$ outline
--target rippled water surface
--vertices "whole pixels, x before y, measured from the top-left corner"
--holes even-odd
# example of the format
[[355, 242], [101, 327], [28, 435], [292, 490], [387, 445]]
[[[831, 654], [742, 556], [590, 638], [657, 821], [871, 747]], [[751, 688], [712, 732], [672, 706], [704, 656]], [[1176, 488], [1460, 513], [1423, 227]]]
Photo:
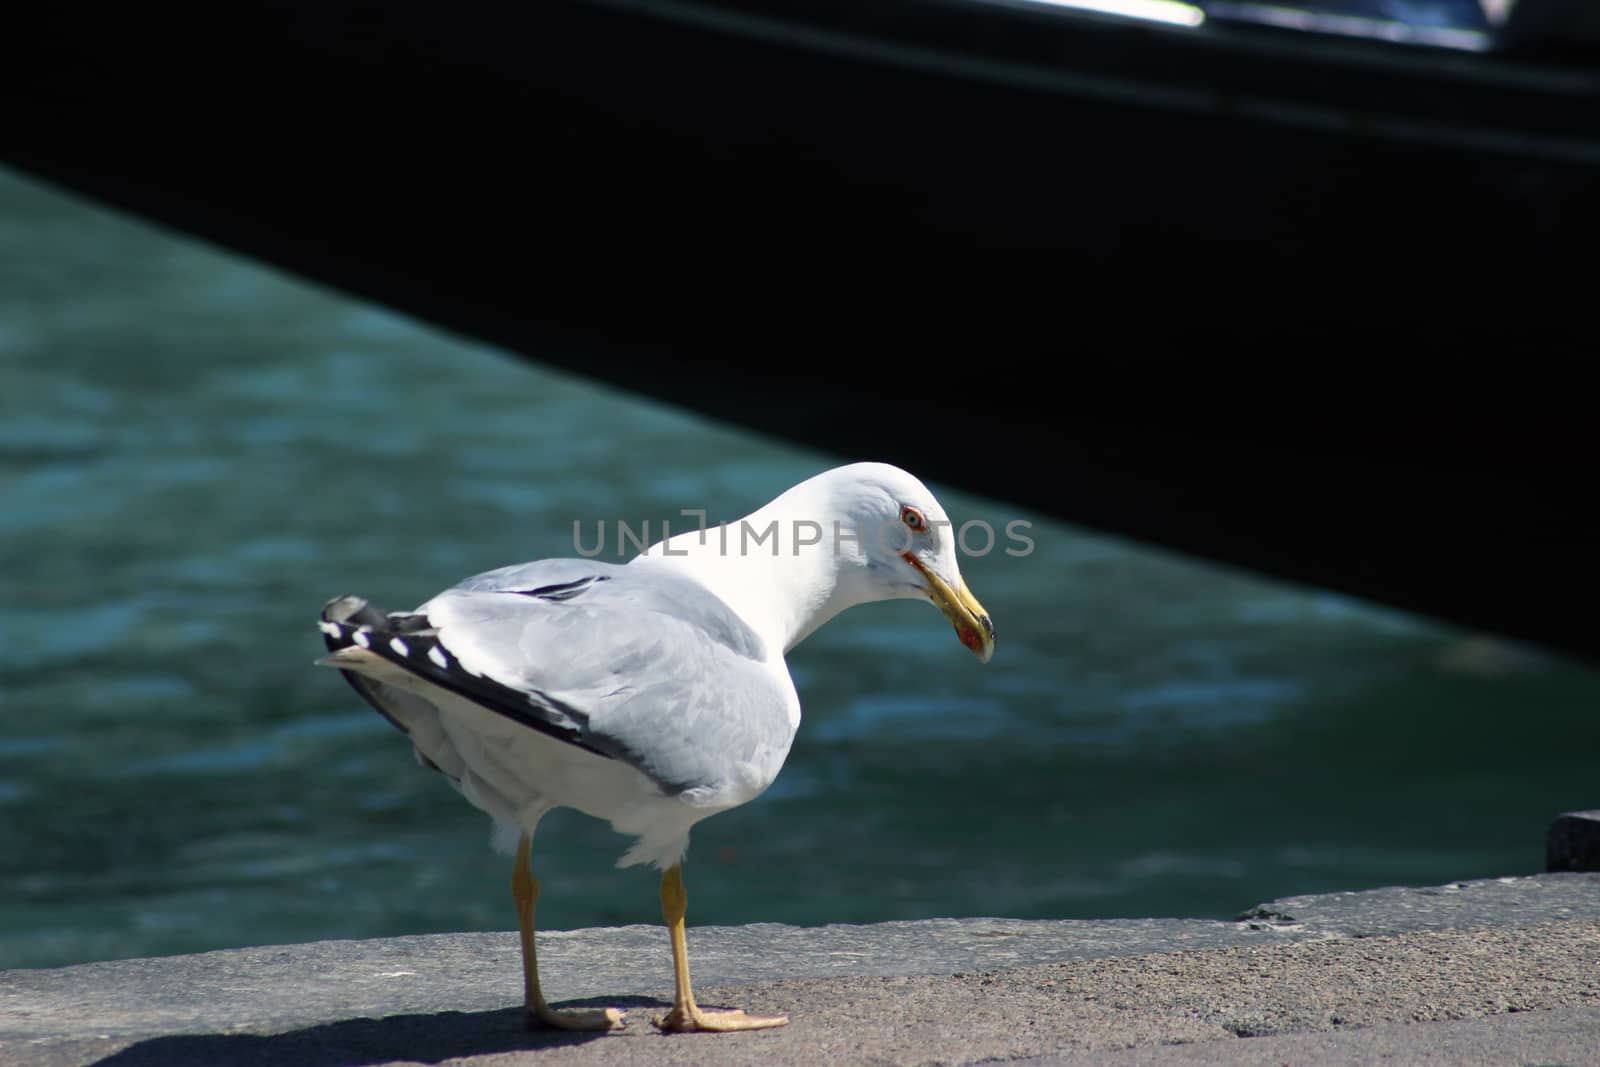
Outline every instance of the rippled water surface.
[[[775, 443], [525, 363], [0, 172], [0, 968], [325, 938], [512, 927], [507, 860], [489, 851], [487, 820], [414, 762], [407, 743], [314, 659], [320, 652], [314, 614], [329, 595], [355, 590], [388, 607], [411, 607], [462, 576], [521, 559], [571, 554], [574, 519], [670, 520], [685, 506], [732, 518], [841, 458]], [[981, 667], [926, 604], [880, 604], [847, 612], [791, 656], [807, 714], [783, 775], [765, 797], [697, 828], [688, 871], [692, 923], [861, 921], [946, 915], [1227, 917], [1263, 899], [1306, 891], [1537, 871], [1550, 816], [1599, 802], [1600, 677], [1573, 664], [1325, 593], [1259, 580], [1089, 533], [934, 483], [956, 520], [1031, 521], [1032, 555], [967, 558], [962, 568], [998, 623], [999, 652]], [[654, 875], [611, 869], [626, 841], [576, 813], [556, 813], [540, 829], [541, 925], [556, 927], [657, 921]]]

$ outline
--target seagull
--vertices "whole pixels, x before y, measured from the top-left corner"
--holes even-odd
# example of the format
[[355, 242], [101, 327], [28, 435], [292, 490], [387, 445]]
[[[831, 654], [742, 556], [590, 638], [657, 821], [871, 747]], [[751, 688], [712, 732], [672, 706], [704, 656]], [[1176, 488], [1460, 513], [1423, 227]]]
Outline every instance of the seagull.
[[625, 1025], [618, 1008], [554, 1010], [540, 990], [533, 921], [541, 887], [531, 871], [531, 843], [540, 818], [554, 808], [574, 808], [634, 839], [617, 866], [651, 865], [661, 871], [660, 896], [674, 964], [675, 994], [672, 1009], [652, 1022], [665, 1032], [739, 1031], [784, 1025], [788, 1018], [702, 1010], [691, 992], [685, 933], [687, 897], [681, 872], [691, 829], [700, 820], [754, 800], [774, 782], [801, 721], [800, 703], [784, 654], [834, 616], [853, 605], [897, 598], [930, 600], [953, 625], [960, 642], [987, 663], [995, 646], [992, 620], [961, 579], [956, 534], [943, 508], [918, 478], [890, 464], [857, 463], [827, 470], [791, 488], [741, 520], [669, 536], [624, 563], [563, 557], [513, 565], [468, 578], [408, 612], [384, 613], [353, 594], [328, 600], [318, 623], [329, 653], [316, 663], [337, 668], [364, 699], [409, 737], [420, 765], [443, 774], [468, 801], [493, 818], [496, 845], [515, 854], [511, 888], [520, 926], [526, 1021], [532, 1027], [603, 1031]]

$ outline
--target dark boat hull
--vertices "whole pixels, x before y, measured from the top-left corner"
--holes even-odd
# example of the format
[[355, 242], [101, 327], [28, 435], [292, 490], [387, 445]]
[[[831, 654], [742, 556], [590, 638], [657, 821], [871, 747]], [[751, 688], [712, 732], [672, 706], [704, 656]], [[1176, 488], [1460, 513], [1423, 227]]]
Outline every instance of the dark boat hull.
[[489, 5], [235, 4], [225, 26], [164, 23], [131, 11], [83, 26], [42, 15], [33, 50], [0, 67], [0, 87], [42, 121], [17, 123], [2, 150], [7, 161], [148, 216], [535, 358], [843, 454], [899, 460], [923, 473], [1072, 520], [1593, 656], [1600, 634], [1587, 615], [1600, 589], [1589, 555], [1600, 529], [1588, 515], [1593, 449], [1581, 394], [1527, 365], [1532, 355], [1592, 352], [1586, 325], [1558, 284], [1600, 231], [1600, 82], [1578, 67], [1213, 29], [1188, 33], [976, 4], [632, 4], [547, 1], [515, 11]]

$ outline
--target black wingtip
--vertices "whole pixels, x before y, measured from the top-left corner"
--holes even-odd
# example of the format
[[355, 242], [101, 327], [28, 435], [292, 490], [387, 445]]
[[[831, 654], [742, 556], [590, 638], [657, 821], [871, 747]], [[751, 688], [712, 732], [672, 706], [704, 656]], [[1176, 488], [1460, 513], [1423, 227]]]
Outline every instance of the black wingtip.
[[387, 622], [387, 616], [384, 612], [372, 607], [366, 599], [353, 595], [345, 595], [329, 600], [322, 609], [321, 618], [327, 622], [348, 624], [352, 626], [383, 627]]
[[[346, 595], [331, 599], [324, 606], [321, 615], [323, 641], [330, 653], [356, 644], [352, 637], [356, 629], [363, 627], [373, 630], [385, 628], [388, 616], [371, 606], [363, 597]], [[386, 709], [372, 685], [357, 673], [349, 670], [340, 670], [341, 674], [354, 690], [388, 721], [403, 733], [410, 734], [405, 725]]]
[[[411, 612], [384, 614], [359, 596], [347, 595], [328, 600], [321, 612], [323, 639], [331, 653], [355, 645], [429, 682], [533, 730], [611, 760], [617, 755], [588, 741], [580, 724], [587, 721], [582, 712], [543, 692], [521, 692], [464, 669], [455, 655], [441, 646], [428, 615]], [[406, 729], [384, 706], [378, 690], [358, 672], [345, 669], [340, 672], [364, 699], [405, 733]], [[530, 592], [551, 599], [568, 599], [579, 586], [579, 582]], [[559, 714], [566, 722], [550, 721], [549, 714]]]

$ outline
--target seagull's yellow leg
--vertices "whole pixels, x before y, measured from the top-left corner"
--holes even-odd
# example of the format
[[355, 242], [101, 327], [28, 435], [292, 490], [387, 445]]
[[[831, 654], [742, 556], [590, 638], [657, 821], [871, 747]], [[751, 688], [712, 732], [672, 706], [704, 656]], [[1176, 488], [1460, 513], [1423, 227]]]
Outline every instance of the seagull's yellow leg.
[[540, 892], [540, 885], [532, 876], [530, 856], [530, 837], [526, 833], [519, 838], [511, 889], [518, 912], [524, 976], [526, 1021], [529, 1028], [549, 1027], [572, 1030], [606, 1030], [624, 1026], [622, 1014], [615, 1008], [556, 1011], [547, 1004], [542, 994], [538, 974], [534, 933], [534, 911]]
[[670, 933], [676, 983], [674, 1007], [668, 1014], [654, 1020], [656, 1026], [665, 1031], [690, 1032], [696, 1031], [715, 1032], [758, 1029], [780, 1026], [789, 1023], [786, 1016], [767, 1017], [746, 1015], [742, 1010], [704, 1012], [697, 1006], [692, 993], [688, 966], [684, 920], [686, 912], [687, 898], [682, 879], [680, 865], [675, 865], [663, 873], [661, 888], [663, 914]]

